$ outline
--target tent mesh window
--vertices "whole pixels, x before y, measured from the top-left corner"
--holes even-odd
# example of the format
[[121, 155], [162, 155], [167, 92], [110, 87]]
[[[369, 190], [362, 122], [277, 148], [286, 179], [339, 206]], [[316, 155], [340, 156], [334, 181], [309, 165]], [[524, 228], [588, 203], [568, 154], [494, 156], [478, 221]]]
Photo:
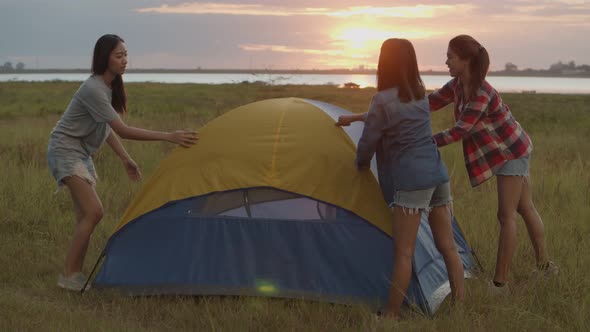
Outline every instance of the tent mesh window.
[[262, 219], [333, 222], [339, 220], [351, 218], [357, 219], [358, 217], [343, 209], [304, 196], [271, 188], [250, 188], [231, 191], [219, 192], [191, 198], [190, 203], [191, 208], [186, 212], [191, 216], [197, 218], [218, 216], [255, 219]]

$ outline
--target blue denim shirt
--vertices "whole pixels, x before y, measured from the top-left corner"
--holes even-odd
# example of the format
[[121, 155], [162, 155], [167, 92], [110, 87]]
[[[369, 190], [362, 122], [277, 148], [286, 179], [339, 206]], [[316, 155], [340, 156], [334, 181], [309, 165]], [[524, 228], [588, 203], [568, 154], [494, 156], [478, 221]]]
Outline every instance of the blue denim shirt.
[[366, 115], [364, 129], [357, 147], [357, 166], [361, 169], [369, 168], [372, 155], [376, 153], [379, 182], [385, 198], [388, 203], [393, 199], [394, 192], [399, 190], [410, 191], [435, 187], [449, 181], [448, 171], [442, 159], [439, 151], [432, 137], [429, 104], [427, 97], [423, 99], [406, 103], [401, 102], [396, 87], [378, 92], [372, 99], [369, 109]]

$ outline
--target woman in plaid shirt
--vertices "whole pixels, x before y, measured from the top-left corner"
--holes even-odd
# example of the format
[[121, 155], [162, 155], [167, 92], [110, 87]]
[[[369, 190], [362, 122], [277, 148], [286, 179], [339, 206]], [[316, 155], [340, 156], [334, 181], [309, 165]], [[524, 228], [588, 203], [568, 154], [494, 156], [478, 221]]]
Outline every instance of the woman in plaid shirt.
[[489, 66], [489, 57], [485, 48], [471, 36], [459, 35], [449, 42], [446, 64], [453, 79], [440, 89], [432, 93], [429, 97], [431, 111], [436, 111], [453, 102], [456, 125], [432, 136], [439, 147], [462, 140], [465, 162], [472, 187], [474, 187], [495, 175], [497, 179], [498, 205], [498, 217], [500, 229], [496, 266], [492, 289], [497, 290], [506, 284], [510, 263], [516, 248], [516, 226], [517, 212], [524, 220], [536, 254], [537, 271], [542, 271], [547, 274], [557, 273], [558, 267], [549, 260], [546, 250], [543, 224], [533, 202], [529, 173], [529, 159], [533, 146], [529, 137], [512, 115], [507, 105], [503, 103], [498, 93], [485, 79]]
[[[453, 79], [440, 89], [429, 95], [430, 110], [436, 111], [449, 104], [454, 103], [455, 126], [434, 135], [438, 148], [462, 139], [465, 162], [472, 187], [475, 187], [495, 175], [497, 179], [498, 205], [498, 219], [501, 227], [499, 240], [495, 273], [491, 287], [492, 291], [505, 291], [509, 266], [516, 248], [516, 225], [517, 213], [522, 216], [535, 252], [537, 268], [534, 272], [549, 275], [558, 273], [558, 267], [550, 261], [546, 249], [543, 223], [533, 203], [531, 186], [529, 176], [529, 159], [533, 146], [529, 137], [512, 115], [508, 106], [504, 104], [499, 94], [485, 79], [489, 66], [489, 57], [485, 48], [471, 36], [459, 35], [449, 42], [446, 64]], [[341, 117], [338, 124], [347, 125], [355, 121], [365, 121], [366, 113]]]

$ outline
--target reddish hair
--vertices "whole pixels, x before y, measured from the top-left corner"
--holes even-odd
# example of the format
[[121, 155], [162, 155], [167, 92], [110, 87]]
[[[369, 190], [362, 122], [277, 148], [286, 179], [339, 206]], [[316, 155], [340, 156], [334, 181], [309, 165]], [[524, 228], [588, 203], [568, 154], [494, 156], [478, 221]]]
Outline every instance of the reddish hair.
[[413, 100], [419, 100], [425, 97], [425, 88], [420, 76], [417, 64], [416, 54], [411, 42], [405, 39], [392, 38], [385, 41], [382, 45], [379, 58], [377, 73], [377, 90], [382, 91], [394, 87], [398, 87], [398, 96], [402, 102], [409, 102]]

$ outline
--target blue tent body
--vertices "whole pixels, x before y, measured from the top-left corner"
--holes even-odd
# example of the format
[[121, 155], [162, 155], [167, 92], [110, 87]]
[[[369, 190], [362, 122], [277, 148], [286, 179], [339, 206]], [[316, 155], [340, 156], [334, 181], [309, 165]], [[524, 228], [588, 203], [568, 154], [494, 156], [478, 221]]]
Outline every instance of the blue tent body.
[[[252, 186], [232, 190], [216, 191], [171, 201], [128, 222], [111, 236], [104, 251], [104, 260], [93, 283], [94, 288], [116, 288], [127, 294], [136, 295], [171, 294], [200, 295], [246, 295], [312, 299], [337, 303], [363, 303], [377, 309], [386, 303], [393, 266], [393, 240], [389, 235], [353, 211], [314, 197], [270, 186]], [[411, 281], [407, 296], [408, 302], [417, 306], [430, 315], [434, 314], [450, 290], [444, 261], [435, 246], [427, 219], [423, 214], [417, 240]], [[467, 276], [475, 266], [471, 251], [457, 223], [453, 219], [453, 230]], [[332, 105], [311, 101], [305, 101], [324, 111], [331, 111], [332, 118], [347, 112]], [[358, 141], [359, 129], [352, 128], [356, 132], [348, 133], [354, 143]]]

